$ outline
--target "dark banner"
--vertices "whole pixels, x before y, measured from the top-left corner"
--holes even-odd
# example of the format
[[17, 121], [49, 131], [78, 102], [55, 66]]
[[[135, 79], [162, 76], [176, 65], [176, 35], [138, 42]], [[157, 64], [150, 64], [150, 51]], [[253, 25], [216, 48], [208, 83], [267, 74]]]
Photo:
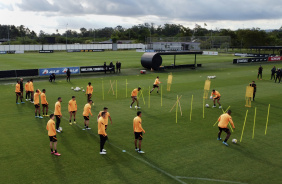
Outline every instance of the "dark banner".
[[16, 76], [16, 71], [14, 70], [7, 70], [5, 71], [0, 71], [0, 78], [15, 78]]
[[15, 54], [16, 51], [7, 51], [7, 54]]
[[[80, 73], [84, 73], [97, 72], [103, 72], [105, 71], [104, 66], [82, 66], [84, 67], [80, 67]], [[115, 66], [111, 67], [107, 66], [106, 69], [106, 71], [115, 71]]]
[[264, 62], [268, 60], [268, 58], [244, 58], [240, 59], [233, 59], [233, 64], [242, 63], [257, 62]]
[[39, 50], [39, 53], [53, 53], [55, 51], [51, 50]]
[[16, 74], [17, 76], [15, 77], [19, 77], [34, 76], [38, 76], [39, 75], [38, 70], [39, 69], [28, 69], [26, 70], [16, 70]]
[[0, 54], [6, 54], [8, 52], [4, 51], [0, 51]]
[[104, 52], [104, 49], [70, 49], [68, 50], [66, 51], [68, 52]]
[[272, 54], [259, 54], [245, 53], [235, 53], [234, 56], [249, 57], [269, 57], [274, 55]]

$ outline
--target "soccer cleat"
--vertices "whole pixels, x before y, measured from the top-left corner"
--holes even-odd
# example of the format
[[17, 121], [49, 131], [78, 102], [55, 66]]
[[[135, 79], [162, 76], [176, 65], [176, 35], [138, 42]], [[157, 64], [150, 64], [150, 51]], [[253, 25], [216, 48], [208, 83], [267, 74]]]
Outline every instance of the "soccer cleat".
[[90, 130], [92, 128], [87, 128], [85, 129]]
[[139, 109], [142, 108], [138, 106], [137, 108]]
[[138, 153], [143, 154], [146, 152], [140, 150], [139, 152], [138, 150]]
[[102, 155], [106, 154], [106, 152], [102, 152], [104, 151], [100, 152], [100, 155]]
[[132, 106], [129, 107], [132, 108]]
[[212, 108], [215, 108], [217, 106], [212, 106]]
[[41, 116], [39, 116], [39, 119], [43, 119], [43, 117]]
[[59, 133], [61, 133], [61, 131], [59, 130], [55, 130]]
[[76, 124], [76, 121], [75, 121], [72, 123]]
[[51, 154], [54, 154], [55, 152], [56, 151], [52, 151]]
[[106, 149], [102, 149], [102, 152], [106, 152]]
[[21, 104], [17, 102], [16, 102], [16, 104]]
[[222, 140], [222, 138], [217, 138], [217, 140]]
[[223, 141], [222, 143], [227, 146], [230, 146], [225, 142]]
[[28, 99], [25, 100], [28, 101]]
[[70, 125], [72, 125], [71, 121], [69, 124]]
[[138, 147], [137, 149], [136, 147], [135, 151], [139, 151]]
[[23, 104], [26, 102], [21, 102]]
[[61, 156], [61, 154], [57, 152], [58, 153], [54, 153], [54, 155], [59, 156]]
[[30, 101], [30, 103], [35, 103], [32, 101]]
[[223, 107], [219, 106], [219, 110], [220, 109]]
[[39, 118], [39, 116], [35, 116], [35, 118]]

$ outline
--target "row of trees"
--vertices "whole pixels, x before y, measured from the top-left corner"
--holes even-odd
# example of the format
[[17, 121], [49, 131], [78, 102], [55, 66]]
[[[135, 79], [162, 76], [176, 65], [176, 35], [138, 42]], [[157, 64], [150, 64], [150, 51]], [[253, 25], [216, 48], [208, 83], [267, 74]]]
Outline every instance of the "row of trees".
[[118, 40], [131, 40], [136, 43], [145, 43], [147, 37], [185, 37], [189, 36], [193, 37], [202, 36], [210, 37], [217, 36], [230, 36], [231, 40], [231, 44], [230, 47], [243, 48], [247, 48], [251, 46], [273, 46], [282, 45], [282, 26], [278, 29], [267, 32], [258, 28], [233, 30], [227, 29], [223, 29], [209, 30], [196, 24], [194, 28], [190, 28], [179, 24], [166, 24], [157, 26], [153, 23], [147, 23], [143, 24], [135, 25], [130, 28], [124, 28], [119, 25], [114, 28], [108, 27], [97, 29], [91, 29], [82, 28], [78, 31], [74, 30], [66, 30], [64, 34], [60, 34], [57, 29], [56, 32], [51, 34], [46, 33], [41, 30], [38, 34], [23, 25], [17, 27], [13, 25], [10, 26], [6, 25], [0, 25], [0, 38], [8, 40], [9, 38], [11, 42], [3, 44], [42, 44], [46, 43], [46, 37], [55, 37], [55, 43], [76, 43], [88, 43], [104, 41], [110, 39], [114, 42]]

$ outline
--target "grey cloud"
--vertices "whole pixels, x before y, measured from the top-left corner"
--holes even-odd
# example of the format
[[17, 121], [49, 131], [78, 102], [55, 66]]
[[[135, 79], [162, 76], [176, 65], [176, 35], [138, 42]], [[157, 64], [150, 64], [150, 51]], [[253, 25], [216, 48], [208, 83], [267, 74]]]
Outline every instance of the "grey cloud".
[[0, 2], [0, 10], [2, 10], [6, 9], [10, 11], [13, 11], [13, 6], [11, 5], [7, 5]]

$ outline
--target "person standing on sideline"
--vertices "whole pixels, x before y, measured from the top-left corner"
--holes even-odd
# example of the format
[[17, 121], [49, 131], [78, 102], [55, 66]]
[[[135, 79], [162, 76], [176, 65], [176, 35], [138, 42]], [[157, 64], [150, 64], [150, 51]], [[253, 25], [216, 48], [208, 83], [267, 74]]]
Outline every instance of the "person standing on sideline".
[[[48, 114], [48, 103], [46, 97], [46, 93], [45, 95], [46, 91], [47, 90], [43, 89], [41, 95], [41, 102], [43, 111], [41, 112], [43, 112], [43, 116], [46, 116], [47, 118]], [[46, 108], [46, 112], [45, 110]]]
[[26, 101], [30, 100], [30, 96], [29, 83], [30, 82], [29, 79], [25, 85], [26, 97]]
[[[40, 104], [39, 100], [41, 93], [42, 92], [38, 89], [37, 89], [35, 94], [34, 95], [34, 99], [35, 113], [35, 118], [39, 118], [42, 119], [43, 118], [40, 114], [40, 110], [41, 112], [40, 108]], [[37, 115], [38, 112], [38, 117]]]
[[68, 110], [70, 115], [69, 124], [72, 125], [71, 118], [72, 120], [72, 114], [74, 117], [74, 124], [76, 124], [76, 119], [77, 105], [76, 101], [75, 96], [72, 96], [72, 98], [69, 102], [68, 106]]
[[274, 66], [271, 70], [271, 81], [272, 79], [273, 77], [275, 81], [275, 79], [276, 67]]
[[90, 99], [91, 100], [92, 95], [93, 91], [93, 85], [92, 87], [91, 82], [89, 82], [87, 87], [86, 90], [86, 94], [84, 95], [87, 95], [87, 103]]
[[102, 111], [101, 116], [98, 120], [98, 133], [100, 137], [100, 154], [106, 154], [106, 150], [104, 148], [105, 143], [107, 139], [108, 139], [107, 134], [105, 130], [106, 129], [105, 126], [105, 117], [106, 115], [105, 114], [107, 113], [103, 112]]
[[281, 78], [282, 73], [280, 68], [278, 68], [276, 73], [275, 84], [278, 78], [279, 82], [280, 84]]
[[111, 74], [112, 71], [115, 73], [114, 65], [113, 62], [110, 62], [109, 69]]
[[159, 85], [161, 82], [160, 83], [159, 78], [157, 75], [157, 79], [156, 77], [155, 81], [153, 85], [153, 89], [149, 92], [152, 93], [156, 87], [157, 89], [158, 87], [157, 93], [159, 93]]
[[63, 115], [62, 116], [61, 110], [61, 106], [62, 98], [60, 97], [58, 97], [58, 100], [55, 104], [55, 110], [54, 114], [56, 118], [56, 130], [59, 134], [61, 131], [59, 130], [60, 124], [60, 122]]
[[261, 65], [260, 66], [258, 69], [258, 72], [257, 81], [259, 78], [260, 75], [260, 80], [262, 80], [262, 73], [263, 69]]
[[24, 88], [23, 83], [23, 78], [20, 78], [20, 88], [21, 94], [21, 98], [23, 98], [23, 86]]
[[105, 129], [107, 129], [108, 123], [108, 119], [110, 119], [112, 125], [112, 121], [109, 111], [108, 113], [108, 108], [106, 107], [104, 107], [104, 111], [100, 111], [97, 118], [98, 119], [101, 117], [103, 112], [105, 112]]
[[252, 87], [253, 87], [253, 101], [256, 101], [254, 100], [255, 98], [256, 90], [256, 86], [255, 81], [251, 81], [253, 82], [249, 85]]
[[235, 128], [234, 123], [233, 123], [231, 115], [231, 110], [228, 110], [227, 113], [221, 115], [218, 120], [219, 121], [218, 125], [219, 129], [218, 136], [217, 140], [222, 140], [221, 137], [222, 130], [223, 131], [227, 133], [227, 135], [224, 141], [223, 142], [224, 145], [229, 146], [227, 143], [228, 140], [231, 135], [231, 133], [228, 127], [227, 127], [229, 122], [230, 122], [234, 130]]
[[118, 68], [119, 74], [121, 71], [121, 63], [122, 62], [118, 61]]
[[105, 74], [106, 74], [107, 68], [106, 63], [105, 61], [103, 66]]
[[141, 89], [141, 87], [137, 87], [139, 88], [135, 88], [132, 92], [131, 94], [132, 102], [130, 106], [131, 109], [132, 107], [132, 106], [136, 100], [137, 103], [137, 107], [136, 105], [135, 108], [141, 108], [139, 106], [138, 97], [137, 99], [138, 93]]
[[21, 102], [21, 103], [25, 103], [22, 101], [21, 91], [20, 86], [20, 81], [17, 81], [17, 83], [15, 87], [16, 99], [16, 104], [21, 104], [19, 103], [18, 102], [18, 98], [20, 98]]
[[61, 154], [57, 152], [57, 143], [56, 132], [54, 118], [54, 114], [52, 114], [50, 115], [50, 119], [47, 123], [46, 128], [48, 130], [48, 134], [50, 142], [51, 155], [52, 154], [53, 154], [57, 156], [60, 156]]
[[30, 102], [33, 103], [34, 103], [33, 99], [34, 101], [34, 92], [33, 79], [30, 79], [29, 86], [30, 94], [31, 98]]
[[70, 77], [71, 73], [69, 68], [68, 68], [66, 73], [67, 77], [67, 82], [70, 82]]
[[214, 102], [213, 108], [217, 107], [216, 106], [216, 101], [215, 103], [216, 99], [218, 104], [219, 104], [219, 108], [221, 108], [221, 103], [219, 101], [221, 97], [220, 93], [217, 91], [213, 89], [211, 94], [210, 99], [213, 99], [213, 104]]
[[[145, 131], [142, 127], [142, 122], [141, 118], [142, 114], [140, 110], [139, 112], [138, 110], [137, 115], [133, 120], [133, 127], [135, 139], [134, 144], [135, 142], [135, 151], [137, 151], [139, 153], [145, 153], [145, 152], [141, 150], [141, 145], [143, 137], [142, 131], [145, 135]], [[137, 140], [139, 140], [138, 149], [137, 146]]]
[[82, 130], [88, 129], [86, 130], [92, 129], [90, 128], [89, 127], [89, 115], [90, 113], [92, 117], [93, 115], [91, 112], [91, 106], [93, 102], [94, 101], [90, 100], [88, 102], [84, 107], [83, 115], [84, 119], [84, 123], [85, 129]]
[[115, 67], [116, 65], [116, 73], [118, 73], [118, 68], [119, 62], [117, 60]]

